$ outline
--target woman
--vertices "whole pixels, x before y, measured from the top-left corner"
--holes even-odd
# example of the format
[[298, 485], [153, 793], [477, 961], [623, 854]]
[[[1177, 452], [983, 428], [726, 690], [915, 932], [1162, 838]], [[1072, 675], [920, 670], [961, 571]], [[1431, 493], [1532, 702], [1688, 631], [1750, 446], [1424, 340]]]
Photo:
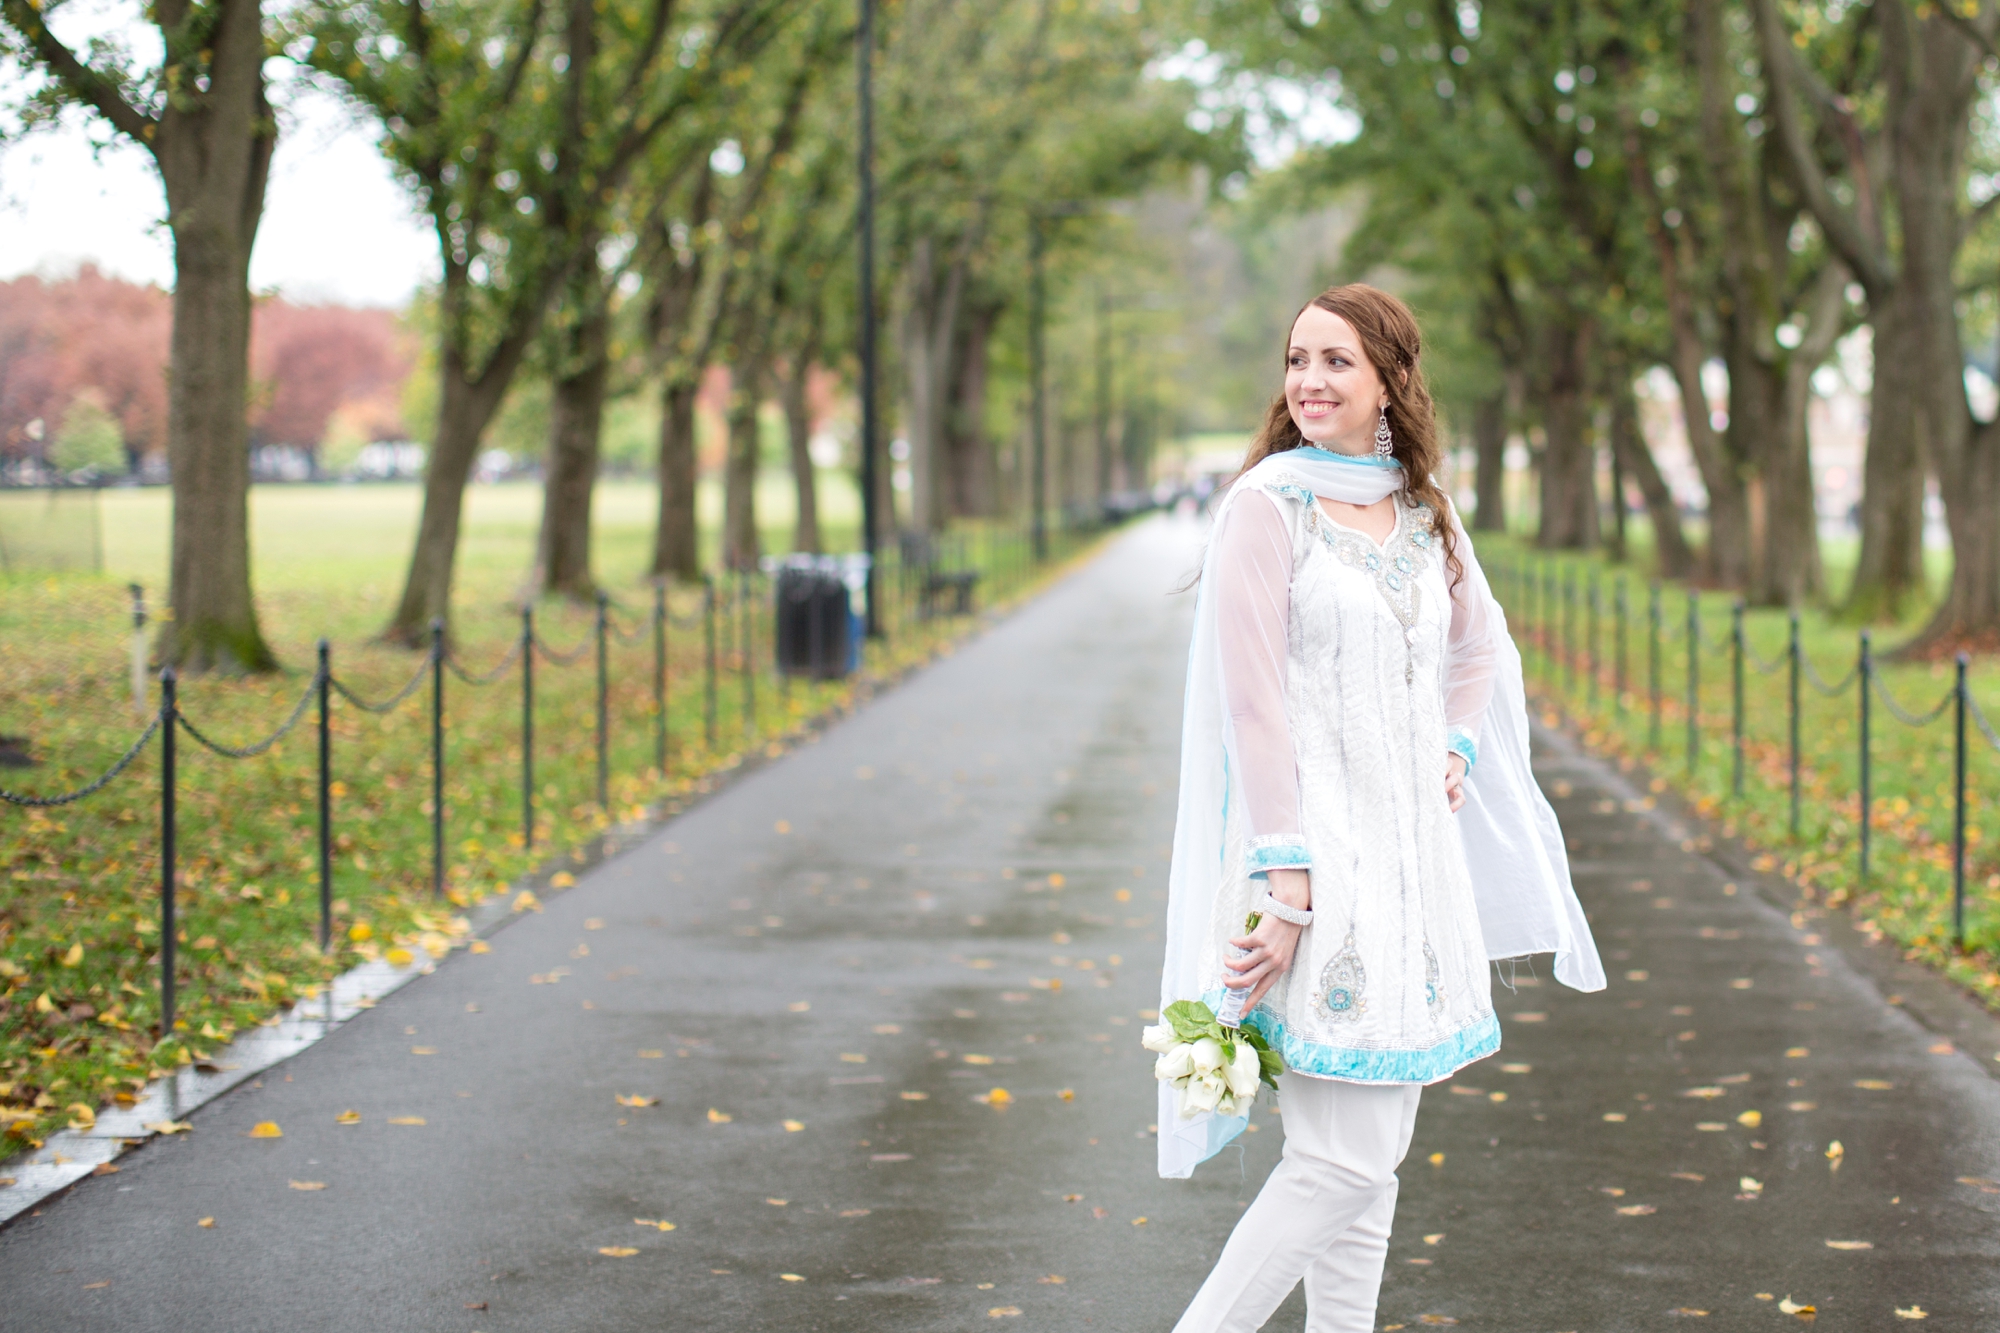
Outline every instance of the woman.
[[[1584, 991], [1603, 988], [1603, 972], [1570, 882], [1559, 827], [1530, 777], [1520, 662], [1464, 531], [1433, 477], [1443, 461], [1414, 318], [1400, 300], [1362, 284], [1328, 289], [1300, 312], [1290, 334], [1285, 381], [1239, 475], [1219, 505], [1201, 575], [1189, 677], [1162, 1003], [1201, 998], [1226, 1019], [1234, 1004], [1283, 1056], [1284, 1154], [1178, 1326], [1179, 1333], [1256, 1330], [1303, 1277], [1312, 1333], [1371, 1330], [1397, 1192], [1395, 1170], [1409, 1146], [1421, 1088], [1500, 1048], [1487, 960], [1554, 951], [1558, 980]], [[1183, 1119], [1161, 1084], [1160, 1174], [1183, 1178], [1242, 1130], [1245, 1120], [1207, 1113]]]

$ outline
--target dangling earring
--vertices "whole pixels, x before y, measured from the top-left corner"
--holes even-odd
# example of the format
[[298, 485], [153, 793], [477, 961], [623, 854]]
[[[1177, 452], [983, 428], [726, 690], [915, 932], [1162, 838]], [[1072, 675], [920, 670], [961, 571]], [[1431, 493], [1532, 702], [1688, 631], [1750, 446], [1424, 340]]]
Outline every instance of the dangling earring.
[[1377, 458], [1386, 460], [1392, 456], [1393, 437], [1387, 419], [1386, 404], [1379, 411], [1374, 451]]

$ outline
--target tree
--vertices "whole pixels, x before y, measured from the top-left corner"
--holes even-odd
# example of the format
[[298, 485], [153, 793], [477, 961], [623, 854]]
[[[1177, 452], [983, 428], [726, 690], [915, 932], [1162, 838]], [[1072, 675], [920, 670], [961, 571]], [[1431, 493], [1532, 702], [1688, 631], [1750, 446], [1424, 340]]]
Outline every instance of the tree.
[[69, 473], [91, 472], [101, 476], [115, 476], [124, 472], [126, 462], [123, 439], [116, 420], [104, 407], [95, 393], [86, 391], [78, 396], [67, 409], [49, 449], [49, 461], [58, 468]]
[[276, 125], [266, 94], [264, 66], [270, 53], [258, 0], [155, 0], [146, 15], [160, 36], [161, 59], [146, 68], [118, 41], [99, 40], [81, 54], [51, 29], [62, 5], [0, 0], [5, 55], [42, 79], [28, 97], [29, 120], [45, 121], [74, 106], [95, 115], [149, 154], [165, 189], [176, 271], [168, 412], [168, 450], [174, 490], [169, 596], [173, 614], [160, 622], [159, 657], [183, 670], [268, 671], [278, 665], [260, 630], [252, 594], [248, 539], [248, 366], [251, 308], [247, 269], [263, 206]]

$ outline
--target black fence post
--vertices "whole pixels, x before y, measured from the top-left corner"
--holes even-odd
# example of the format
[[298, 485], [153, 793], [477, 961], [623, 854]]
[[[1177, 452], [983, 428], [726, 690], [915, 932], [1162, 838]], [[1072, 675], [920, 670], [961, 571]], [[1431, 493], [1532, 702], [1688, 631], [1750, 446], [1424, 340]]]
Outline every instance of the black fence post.
[[1872, 677], [1873, 673], [1870, 631], [1863, 629], [1859, 635], [1859, 657], [1857, 671], [1859, 690], [1859, 717], [1858, 721], [1860, 772], [1859, 795], [1860, 805], [1859, 882], [1865, 885], [1869, 877], [1872, 828], [1871, 705]]
[[1661, 638], [1662, 620], [1661, 587], [1656, 580], [1649, 587], [1649, 698], [1650, 704], [1649, 749], [1657, 752], [1661, 744]]
[[1574, 693], [1576, 671], [1576, 657], [1574, 645], [1576, 612], [1575, 583], [1574, 570], [1566, 565], [1560, 565], [1558, 573], [1560, 624], [1561, 677], [1564, 691]]
[[534, 717], [535, 688], [534, 679], [534, 611], [532, 603], [522, 607], [521, 646], [523, 670], [521, 704], [522, 794], [523, 850], [532, 854], [535, 840], [535, 740]]
[[744, 730], [746, 741], [754, 741], [756, 730], [755, 663], [755, 635], [756, 605], [753, 572], [746, 568], [738, 572], [738, 610], [740, 667], [743, 698]]
[[1792, 694], [1788, 708], [1790, 712], [1792, 758], [1792, 837], [1798, 837], [1798, 754], [1800, 750], [1800, 718], [1798, 714], [1798, 681], [1806, 664], [1806, 646], [1798, 634], [1798, 612], [1794, 610], [1790, 624], [1790, 649], [1792, 653], [1792, 670], [1786, 685]]
[[442, 618], [433, 619], [431, 653], [433, 676], [431, 729], [432, 733], [433, 860], [433, 897], [442, 896], [445, 872], [444, 738], [445, 631]]
[[1615, 611], [1616, 635], [1614, 677], [1614, 692], [1617, 711], [1622, 715], [1626, 711], [1628, 598], [1626, 577], [1622, 574], [1617, 579], [1615, 591]]
[[705, 732], [707, 747], [712, 755], [717, 745], [719, 694], [717, 675], [717, 639], [715, 585], [712, 576], [703, 574], [704, 594], [705, 640], [706, 661], [705, 672]]
[[330, 718], [330, 646], [327, 639], [321, 638], [317, 645], [318, 670], [316, 683], [318, 712], [318, 854], [320, 919], [319, 924], [319, 943], [323, 952], [329, 949], [332, 935], [332, 862]]
[[1732, 794], [1738, 797], [1742, 794], [1744, 770], [1743, 742], [1744, 724], [1744, 629], [1743, 625], [1744, 603], [1739, 599], [1732, 604], [1731, 646], [1732, 650]]
[[655, 749], [656, 767], [663, 782], [666, 778], [668, 758], [667, 677], [667, 590], [664, 581], [654, 586], [653, 627], [655, 728]]
[[176, 1007], [175, 979], [177, 947], [176, 900], [176, 844], [177, 830], [176, 792], [177, 674], [170, 665], [161, 672], [162, 764], [161, 789], [161, 1040], [173, 1037]]
[[1698, 659], [1700, 632], [1698, 593], [1690, 587], [1687, 591], [1686, 661], [1687, 665], [1687, 713], [1686, 736], [1687, 748], [1686, 765], [1690, 778], [1695, 773], [1699, 755], [1699, 688]]
[[1952, 892], [1953, 896], [1953, 946], [1962, 951], [1965, 943], [1964, 911], [1965, 903], [1967, 725], [1967, 675], [1969, 655], [1961, 650], [1956, 656], [1956, 672], [1954, 692], [1955, 728]]
[[595, 635], [596, 661], [596, 798], [600, 811], [608, 813], [608, 709], [607, 594], [599, 589], [596, 598]]

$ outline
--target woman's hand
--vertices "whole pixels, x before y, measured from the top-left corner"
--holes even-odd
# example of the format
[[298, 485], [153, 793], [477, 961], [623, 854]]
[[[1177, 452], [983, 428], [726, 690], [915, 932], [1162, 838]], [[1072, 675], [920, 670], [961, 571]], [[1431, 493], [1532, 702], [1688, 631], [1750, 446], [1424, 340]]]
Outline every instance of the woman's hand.
[[1448, 755], [1445, 780], [1445, 789], [1449, 802], [1450, 811], [1456, 813], [1467, 800], [1463, 785], [1467, 769], [1467, 765], [1464, 756], [1455, 751], [1448, 751]]
[[[1247, 957], [1224, 959], [1225, 976], [1224, 985], [1234, 989], [1252, 988], [1243, 1012], [1247, 1015], [1291, 968], [1302, 927], [1284, 921], [1270, 913], [1264, 913], [1255, 931], [1229, 941], [1233, 946], [1247, 951]], [[1309, 873], [1298, 868], [1268, 871], [1269, 890], [1278, 901], [1302, 910], [1311, 908]]]

